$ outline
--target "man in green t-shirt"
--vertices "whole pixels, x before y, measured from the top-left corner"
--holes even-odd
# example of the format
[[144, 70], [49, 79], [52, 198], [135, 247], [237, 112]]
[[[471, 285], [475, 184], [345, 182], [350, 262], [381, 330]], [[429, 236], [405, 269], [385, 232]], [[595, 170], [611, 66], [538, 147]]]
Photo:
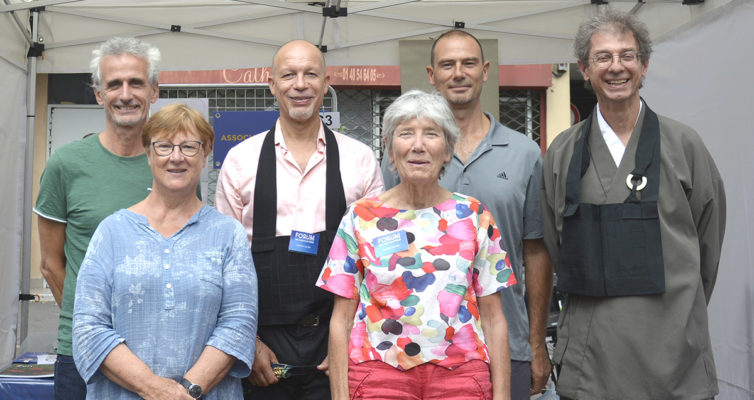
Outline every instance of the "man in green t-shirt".
[[102, 219], [119, 209], [128, 207], [144, 199], [151, 189], [152, 176], [140, 137], [151, 105], [159, 98], [157, 65], [160, 60], [160, 50], [134, 38], [112, 38], [94, 50], [91, 63], [93, 91], [99, 104], [105, 108], [106, 126], [104, 131], [61, 147], [49, 159], [42, 175], [39, 193], [34, 211], [39, 216], [38, 221], [41, 252], [41, 272], [50, 286], [53, 296], [61, 308], [58, 335], [58, 357], [55, 369], [55, 399], [84, 399], [86, 395], [86, 384], [80, 376], [73, 361], [71, 332], [77, 274], [92, 235]]

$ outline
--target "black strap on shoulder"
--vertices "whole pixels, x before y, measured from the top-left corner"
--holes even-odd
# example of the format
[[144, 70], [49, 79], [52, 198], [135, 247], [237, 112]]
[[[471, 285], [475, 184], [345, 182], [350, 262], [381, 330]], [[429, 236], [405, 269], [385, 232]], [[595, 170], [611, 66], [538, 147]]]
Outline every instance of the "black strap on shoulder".
[[[259, 252], [272, 251], [275, 246], [277, 207], [276, 160], [275, 143], [274, 138], [276, 127], [276, 122], [266, 135], [262, 145], [258, 165], [254, 194], [252, 252]], [[332, 131], [323, 124], [325, 131], [326, 153], [326, 222], [327, 238], [329, 242], [333, 240], [341, 219], [346, 210], [346, 204], [339, 163], [340, 158], [337, 141]]]
[[259, 252], [270, 251], [274, 249], [274, 241], [276, 232], [277, 200], [276, 173], [276, 157], [274, 141], [277, 120], [266, 135], [260, 153], [256, 177], [254, 193], [253, 230], [251, 247], [253, 252]]
[[334, 239], [341, 220], [346, 211], [346, 202], [344, 189], [341, 176], [339, 149], [334, 133], [323, 123], [325, 132], [326, 148], [326, 227], [328, 243], [332, 243]]
[[632, 171], [633, 179], [633, 186], [626, 202], [639, 202], [637, 194], [637, 181], [641, 181], [645, 176], [647, 179], [647, 188], [642, 190], [642, 200], [647, 201], [657, 201], [659, 190], [660, 162], [660, 143], [659, 120], [656, 114], [645, 104], [646, 109], [641, 134], [637, 148], [634, 171]]
[[581, 179], [586, 172], [590, 163], [590, 155], [588, 143], [588, 139], [591, 129], [594, 111], [586, 120], [582, 128], [581, 135], [575, 143], [566, 178], [566, 193], [563, 217], [568, 217], [574, 215], [577, 210], [580, 199]]

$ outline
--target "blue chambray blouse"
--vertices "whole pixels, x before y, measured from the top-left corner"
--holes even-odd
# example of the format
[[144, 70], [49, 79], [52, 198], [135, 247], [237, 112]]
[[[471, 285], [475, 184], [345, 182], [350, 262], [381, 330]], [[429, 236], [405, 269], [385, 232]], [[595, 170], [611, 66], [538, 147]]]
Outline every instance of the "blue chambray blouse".
[[166, 239], [148, 224], [146, 217], [127, 210], [120, 210], [103, 220], [93, 235], [79, 273], [73, 319], [73, 355], [78, 370], [87, 383], [87, 399], [139, 399], [137, 395], [109, 380], [98, 369], [111, 350], [122, 342], [157, 375], [178, 380], [193, 366], [206, 346], [212, 346], [238, 359], [227, 376], [206, 395], [205, 399], [243, 399], [240, 379], [248, 376], [253, 360], [257, 322], [257, 281], [246, 233], [240, 223], [206, 205], [177, 232]]

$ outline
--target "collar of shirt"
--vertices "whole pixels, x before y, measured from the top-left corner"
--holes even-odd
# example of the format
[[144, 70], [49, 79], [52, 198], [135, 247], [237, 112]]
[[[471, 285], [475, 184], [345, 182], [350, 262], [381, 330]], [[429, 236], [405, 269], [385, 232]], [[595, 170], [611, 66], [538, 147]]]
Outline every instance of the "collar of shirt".
[[493, 146], [496, 145], [509, 145], [510, 139], [511, 129], [498, 129], [498, 125], [496, 120], [489, 112], [483, 112], [490, 121], [490, 129], [487, 135], [483, 141], [489, 140], [489, 144]]
[[[317, 156], [312, 156], [309, 161], [305, 170], [300, 172], [304, 175], [318, 163], [324, 159], [326, 148], [326, 143], [324, 131], [324, 125], [320, 124], [317, 136]], [[294, 166], [298, 168], [298, 164], [290, 153], [286, 145], [282, 130], [281, 124], [277, 123], [275, 127], [275, 133], [274, 135], [275, 145], [286, 160]]]
[[[611, 154], [616, 166], [619, 166], [625, 151], [625, 147], [614, 131], [605, 120], [602, 114], [598, 103], [597, 102], [596, 110], [598, 124], [603, 137]], [[643, 101], [640, 101], [640, 107], [639, 112], [637, 115], [637, 122], [643, 106]]]

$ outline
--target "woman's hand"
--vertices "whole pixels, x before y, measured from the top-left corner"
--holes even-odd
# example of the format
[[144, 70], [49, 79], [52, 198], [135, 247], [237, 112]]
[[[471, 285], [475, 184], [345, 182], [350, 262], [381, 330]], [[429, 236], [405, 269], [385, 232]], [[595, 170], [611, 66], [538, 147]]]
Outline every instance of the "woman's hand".
[[272, 363], [278, 363], [275, 353], [260, 340], [257, 340], [256, 352], [252, 367], [251, 373], [247, 379], [255, 386], [260, 387], [266, 387], [278, 383], [279, 379], [275, 376], [271, 366]]
[[199, 385], [202, 389], [204, 396], [211, 391], [228, 373], [237, 360], [236, 358], [212, 346], [208, 345], [205, 347], [196, 363], [185, 373], [184, 378], [193, 383]]
[[111, 350], [99, 368], [102, 373], [113, 382], [145, 399], [168, 400], [168, 399], [193, 400], [186, 389], [179, 383], [174, 380], [158, 376], [128, 348], [125, 343], [121, 343]]
[[150, 380], [147, 390], [139, 394], [146, 400], [193, 400], [193, 398], [189, 395], [187, 390], [179, 383], [173, 380], [157, 376]]

